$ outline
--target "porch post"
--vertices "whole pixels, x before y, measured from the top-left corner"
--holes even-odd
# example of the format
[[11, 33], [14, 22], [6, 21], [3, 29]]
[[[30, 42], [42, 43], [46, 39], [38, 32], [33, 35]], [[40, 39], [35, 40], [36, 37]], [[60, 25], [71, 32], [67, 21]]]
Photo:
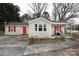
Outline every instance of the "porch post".
[[66, 28], [67, 24], [65, 25], [63, 26], [65, 26], [64, 31], [64, 35], [66, 38]]

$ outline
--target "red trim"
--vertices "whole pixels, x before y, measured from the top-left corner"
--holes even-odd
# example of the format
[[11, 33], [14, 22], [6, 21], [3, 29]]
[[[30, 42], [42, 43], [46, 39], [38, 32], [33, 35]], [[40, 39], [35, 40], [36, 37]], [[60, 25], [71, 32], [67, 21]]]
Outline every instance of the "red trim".
[[26, 26], [24, 24], [22, 28], [23, 28], [23, 32], [22, 30], [23, 34], [26, 34]]
[[60, 25], [60, 32], [62, 32], [62, 25]]
[[10, 32], [10, 25], [8, 23], [8, 32]]
[[54, 32], [56, 32], [56, 25], [54, 25]]
[[14, 32], [16, 32], [16, 25], [14, 25]]

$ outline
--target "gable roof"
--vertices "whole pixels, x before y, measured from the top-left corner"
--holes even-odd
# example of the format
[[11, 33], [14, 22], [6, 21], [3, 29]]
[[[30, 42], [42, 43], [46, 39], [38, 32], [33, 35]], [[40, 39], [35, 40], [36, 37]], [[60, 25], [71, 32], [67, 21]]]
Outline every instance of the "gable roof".
[[34, 19], [30, 21], [29, 22], [29, 23], [34, 22], [38, 20], [42, 20], [52, 24], [52, 22], [47, 20], [47, 19], [41, 17], [39, 18]]
[[48, 20], [44, 18], [40, 17], [41, 18], [37, 18], [30, 21], [28, 23], [34, 22], [38, 20], [42, 20], [47, 22], [51, 24], [66, 24], [66, 22], [62, 22], [56, 21]]

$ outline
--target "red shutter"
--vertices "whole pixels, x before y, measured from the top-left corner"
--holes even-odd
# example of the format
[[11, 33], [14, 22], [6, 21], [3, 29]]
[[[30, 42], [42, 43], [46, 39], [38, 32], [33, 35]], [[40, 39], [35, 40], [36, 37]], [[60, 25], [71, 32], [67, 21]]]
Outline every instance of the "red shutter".
[[62, 25], [60, 25], [60, 32], [62, 32]]
[[23, 29], [23, 34], [26, 34], [26, 26], [24, 24]]
[[14, 25], [14, 32], [16, 32], [16, 25]]
[[56, 32], [56, 25], [54, 25], [54, 32]]
[[8, 23], [8, 32], [10, 32], [10, 25]]

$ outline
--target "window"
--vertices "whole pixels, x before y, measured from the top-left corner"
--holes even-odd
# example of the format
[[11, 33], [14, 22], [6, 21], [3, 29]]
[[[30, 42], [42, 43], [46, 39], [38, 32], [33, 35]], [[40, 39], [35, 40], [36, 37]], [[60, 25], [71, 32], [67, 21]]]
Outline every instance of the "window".
[[14, 25], [15, 26], [11, 25], [11, 27], [9, 24], [8, 28], [8, 32], [16, 32], [16, 26]]
[[44, 31], [47, 31], [46, 25], [44, 25]]
[[11, 26], [11, 30], [9, 31], [13, 32], [14, 30], [14, 26]]
[[46, 31], [47, 31], [47, 29], [45, 23], [42, 27], [42, 24], [39, 24], [38, 27], [36, 23], [35, 26], [35, 30], [36, 32], [38, 28], [38, 31], [44, 31], [42, 30]]
[[37, 24], [35, 24], [35, 31], [37, 31]]
[[42, 31], [42, 25], [40, 23], [39, 27], [39, 31]]

